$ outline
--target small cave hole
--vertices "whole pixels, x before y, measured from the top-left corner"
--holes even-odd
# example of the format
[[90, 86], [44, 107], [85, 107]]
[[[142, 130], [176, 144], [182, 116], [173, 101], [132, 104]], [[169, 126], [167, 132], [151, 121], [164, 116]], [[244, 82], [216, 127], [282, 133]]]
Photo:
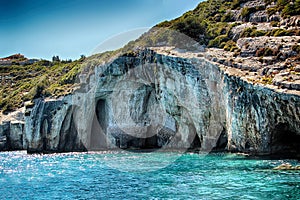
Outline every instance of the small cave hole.
[[279, 123], [274, 129], [271, 136], [271, 154], [277, 156], [289, 158], [300, 158], [300, 135], [295, 133], [290, 127], [287, 123]]

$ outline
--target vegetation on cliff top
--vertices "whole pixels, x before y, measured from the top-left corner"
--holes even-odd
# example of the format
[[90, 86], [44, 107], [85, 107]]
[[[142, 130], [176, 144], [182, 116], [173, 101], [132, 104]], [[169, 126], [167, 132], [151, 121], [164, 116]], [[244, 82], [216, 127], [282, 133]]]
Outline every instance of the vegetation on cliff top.
[[0, 90], [1, 91], [0, 106], [1, 110], [9, 112], [19, 107], [23, 106], [24, 102], [34, 99], [34, 98], [45, 97], [53, 95], [61, 95], [69, 90], [70, 86], [75, 83], [75, 79], [77, 75], [81, 68], [81, 64], [82, 60], [71, 62], [65, 62], [57, 61], [51, 62], [42, 60], [30, 65], [21, 66], [23, 65], [0, 66], [0, 70], [1, 82], [2, 82]]
[[[195, 45], [191, 45], [192, 40], [203, 46], [222, 48], [228, 51], [233, 51], [237, 50], [235, 43], [237, 38], [234, 39], [232, 28], [246, 22], [249, 22], [250, 16], [259, 11], [266, 11], [269, 17], [273, 15], [280, 15], [283, 19], [300, 13], [300, 0], [292, 1], [294, 0], [262, 0], [264, 4], [252, 5], [246, 5], [250, 2], [246, 0], [209, 0], [200, 3], [194, 10], [187, 12], [180, 17], [170, 21], [165, 21], [160, 23], [154, 27], [147, 33], [135, 41], [125, 46], [125, 49], [131, 49], [137, 46], [173, 46], [186, 48], [192, 50]], [[300, 35], [300, 30], [287, 30], [280, 28], [270, 31], [255, 30], [251, 29], [249, 30], [239, 37], [278, 36], [283, 36]], [[274, 17], [273, 26], [277, 26], [279, 18]]]
[[106, 52], [106, 53], [94, 55], [87, 58], [82, 55], [80, 59], [73, 61], [61, 61], [55, 57], [52, 62], [46, 60], [42, 60], [30, 65], [20, 65], [17, 61], [12, 65], [0, 66], [0, 79], [1, 83], [0, 92], [0, 109], [5, 113], [10, 112], [18, 108], [24, 106], [25, 101], [30, 101], [37, 98], [53, 97], [55, 98], [72, 93], [76, 86], [79, 82], [78, 77], [78, 73], [90, 73], [90, 68], [100, 64], [102, 62], [111, 58], [111, 56], [116, 54], [116, 52]]

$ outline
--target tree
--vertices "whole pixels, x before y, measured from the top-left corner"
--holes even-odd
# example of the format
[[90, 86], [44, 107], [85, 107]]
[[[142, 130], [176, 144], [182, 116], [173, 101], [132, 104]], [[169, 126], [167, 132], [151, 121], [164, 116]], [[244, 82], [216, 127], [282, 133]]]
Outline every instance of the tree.
[[59, 56], [53, 56], [52, 59], [53, 62], [60, 62], [60, 60]]

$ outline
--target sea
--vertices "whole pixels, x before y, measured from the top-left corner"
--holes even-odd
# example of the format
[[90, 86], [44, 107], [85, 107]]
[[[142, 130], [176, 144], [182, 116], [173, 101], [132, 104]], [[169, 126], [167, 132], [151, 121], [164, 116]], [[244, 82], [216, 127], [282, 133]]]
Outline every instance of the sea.
[[110, 151], [79, 153], [49, 154], [36, 154], [30, 155], [23, 151], [14, 152], [0, 152], [0, 199], [98, 199], [178, 199], [206, 199], [210, 200], [217, 199], [258, 199], [265, 200], [300, 199], [300, 171], [285, 171], [273, 170], [274, 167], [287, 162], [296, 165], [300, 164], [298, 160], [279, 160], [255, 158], [250, 158], [244, 155], [219, 153], [213, 154], [173, 152], [143, 152], [121, 151]]

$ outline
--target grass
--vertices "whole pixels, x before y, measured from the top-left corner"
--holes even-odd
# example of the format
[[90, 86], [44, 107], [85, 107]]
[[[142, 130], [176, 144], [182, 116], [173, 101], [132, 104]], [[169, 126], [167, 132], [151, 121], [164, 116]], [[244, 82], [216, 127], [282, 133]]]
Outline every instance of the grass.
[[80, 69], [80, 62], [76, 61], [67, 64], [59, 63], [51, 63], [51, 66], [48, 66], [49, 62], [45, 67], [45, 61], [41, 61], [31, 65], [23, 66], [18, 65], [6, 66], [0, 66], [0, 75], [2, 78], [2, 83], [0, 89], [1, 93], [0, 104], [0, 109], [4, 112], [8, 112], [13, 110], [24, 105], [24, 102], [30, 100], [41, 97], [60, 95], [59, 93], [49, 91], [48, 88], [55, 88], [55, 86], [64, 88], [67, 84], [63, 81], [67, 76], [69, 83], [73, 84], [76, 80], [68, 78], [70, 75], [79, 73]]

